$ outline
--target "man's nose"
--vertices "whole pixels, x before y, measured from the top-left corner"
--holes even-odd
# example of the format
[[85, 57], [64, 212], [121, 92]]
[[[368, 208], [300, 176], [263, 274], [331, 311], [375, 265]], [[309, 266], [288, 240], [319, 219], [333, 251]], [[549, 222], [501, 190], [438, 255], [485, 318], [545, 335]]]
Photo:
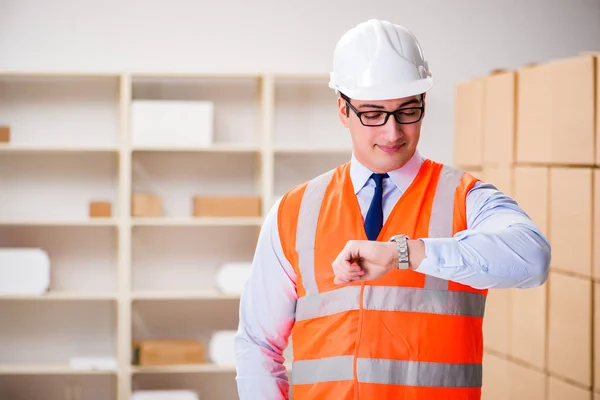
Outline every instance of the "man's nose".
[[381, 136], [390, 142], [394, 142], [404, 135], [404, 133], [402, 129], [402, 125], [398, 123], [395, 119], [393, 115], [391, 115], [385, 125], [381, 126]]

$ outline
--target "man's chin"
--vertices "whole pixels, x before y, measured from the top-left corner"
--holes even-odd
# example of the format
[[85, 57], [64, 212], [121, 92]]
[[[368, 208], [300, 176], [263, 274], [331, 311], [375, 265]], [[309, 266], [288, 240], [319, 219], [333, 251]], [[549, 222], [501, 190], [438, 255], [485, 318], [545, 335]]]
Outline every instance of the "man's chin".
[[381, 171], [386, 172], [396, 170], [400, 168], [405, 165], [408, 160], [408, 158], [404, 156], [405, 157], [400, 157], [397, 155], [392, 159], [386, 161], [388, 162], [381, 162], [379, 165]]

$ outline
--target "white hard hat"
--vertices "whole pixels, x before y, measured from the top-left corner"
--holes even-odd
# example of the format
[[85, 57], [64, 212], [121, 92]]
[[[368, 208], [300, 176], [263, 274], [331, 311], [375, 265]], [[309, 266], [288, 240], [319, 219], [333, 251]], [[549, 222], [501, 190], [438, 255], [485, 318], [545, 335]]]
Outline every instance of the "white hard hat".
[[385, 21], [371, 19], [358, 25], [345, 33], [338, 42], [335, 48], [333, 60], [333, 70], [330, 75], [329, 87], [351, 98], [359, 100], [382, 100], [409, 97], [426, 92], [432, 87], [432, 80], [428, 65], [424, 59], [421, 47], [413, 33], [401, 26]]

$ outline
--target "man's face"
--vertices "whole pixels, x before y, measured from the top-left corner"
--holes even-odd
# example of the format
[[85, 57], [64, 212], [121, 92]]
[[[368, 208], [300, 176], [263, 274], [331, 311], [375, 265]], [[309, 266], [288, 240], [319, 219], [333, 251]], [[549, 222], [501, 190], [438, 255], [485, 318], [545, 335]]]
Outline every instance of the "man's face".
[[[358, 161], [374, 172], [384, 173], [401, 167], [414, 155], [420, 136], [422, 117], [418, 122], [409, 124], [399, 124], [391, 114], [384, 126], [365, 126], [354, 111], [348, 108], [345, 99], [341, 97], [338, 100], [339, 117], [343, 125], [349, 129], [352, 139], [354, 153]], [[414, 108], [424, 106], [424, 97], [419, 96], [388, 100], [372, 101], [348, 100], [357, 112], [369, 112], [361, 116], [364, 123], [371, 124], [379, 124], [385, 116], [381, 111], [390, 111], [404, 110], [397, 113], [401, 121], [413, 121], [419, 118], [421, 110]]]

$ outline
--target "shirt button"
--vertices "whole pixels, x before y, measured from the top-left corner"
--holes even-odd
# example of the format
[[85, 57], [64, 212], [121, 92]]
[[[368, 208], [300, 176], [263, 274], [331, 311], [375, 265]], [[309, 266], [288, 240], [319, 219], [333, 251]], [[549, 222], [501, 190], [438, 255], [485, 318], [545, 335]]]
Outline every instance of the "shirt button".
[[482, 270], [484, 273], [488, 273], [489, 270], [487, 266], [484, 265], [482, 268]]
[[446, 262], [444, 258], [442, 256], [441, 258], [440, 256], [439, 261], [441, 264], [445, 264]]

